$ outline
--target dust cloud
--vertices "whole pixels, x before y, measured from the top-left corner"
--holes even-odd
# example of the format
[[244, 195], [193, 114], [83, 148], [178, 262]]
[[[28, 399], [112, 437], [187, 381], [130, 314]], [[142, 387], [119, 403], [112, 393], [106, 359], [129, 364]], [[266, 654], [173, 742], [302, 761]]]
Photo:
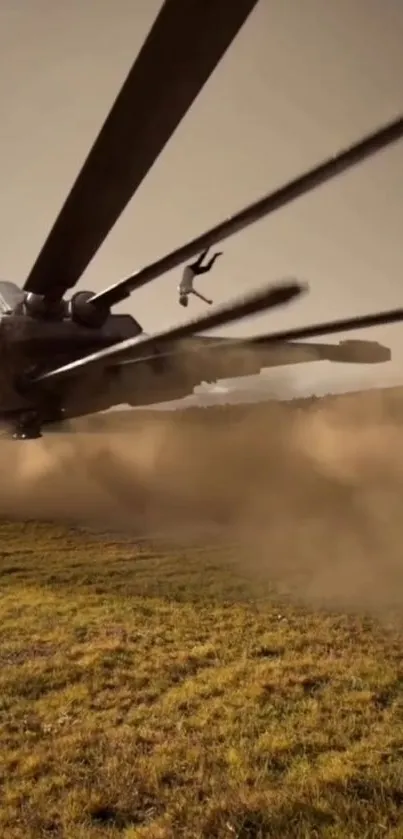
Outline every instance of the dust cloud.
[[51, 434], [39, 441], [1, 443], [0, 515], [4, 518], [38, 518], [121, 531], [133, 538], [164, 531], [185, 542], [194, 528], [239, 545], [239, 558], [248, 573], [270, 580], [283, 592], [293, 593], [311, 604], [348, 609], [399, 610], [403, 604], [402, 428], [403, 396], [385, 391], [299, 403], [279, 403], [190, 410], [185, 412], [131, 413], [130, 419], [106, 416], [98, 430], [91, 431], [84, 421], [64, 434]]

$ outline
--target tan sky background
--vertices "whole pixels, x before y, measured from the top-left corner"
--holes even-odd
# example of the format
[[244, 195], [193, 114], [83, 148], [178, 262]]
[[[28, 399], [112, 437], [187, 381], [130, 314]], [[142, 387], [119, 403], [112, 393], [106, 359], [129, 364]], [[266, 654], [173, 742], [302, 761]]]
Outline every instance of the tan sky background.
[[[242, 206], [398, 114], [403, 106], [403, 0], [262, 0], [250, 19], [90, 267], [79, 286], [97, 290], [146, 264]], [[98, 0], [0, 0], [0, 275], [22, 283], [34, 260], [90, 146], [160, 6], [159, 0]], [[304, 301], [281, 312], [231, 327], [224, 334], [241, 334], [403, 305], [402, 221], [403, 217], [403, 147], [403, 143], [225, 243], [224, 256], [202, 287], [217, 302], [267, 280], [293, 275], [310, 282], [311, 293]], [[318, 363], [286, 370], [287, 381], [298, 391], [321, 391], [403, 380], [403, 325], [358, 333], [356, 337], [379, 340], [392, 347], [393, 362], [370, 369]], [[190, 316], [178, 306], [176, 297], [177, 271], [135, 294], [127, 306], [150, 332]], [[204, 306], [194, 301], [192, 314]]]

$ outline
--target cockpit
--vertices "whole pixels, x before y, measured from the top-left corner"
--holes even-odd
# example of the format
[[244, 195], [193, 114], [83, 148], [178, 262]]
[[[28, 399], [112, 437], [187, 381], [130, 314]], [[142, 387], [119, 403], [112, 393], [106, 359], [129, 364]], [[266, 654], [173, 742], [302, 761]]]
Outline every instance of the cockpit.
[[24, 298], [24, 292], [14, 283], [0, 280], [0, 314], [10, 314], [17, 306], [23, 302]]

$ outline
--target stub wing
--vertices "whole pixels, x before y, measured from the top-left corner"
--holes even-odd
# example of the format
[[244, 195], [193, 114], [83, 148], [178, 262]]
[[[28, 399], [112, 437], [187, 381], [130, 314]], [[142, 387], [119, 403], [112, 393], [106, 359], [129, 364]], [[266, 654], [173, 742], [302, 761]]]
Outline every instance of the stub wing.
[[270, 341], [256, 343], [253, 339], [236, 342], [231, 339], [197, 336], [181, 342], [177, 356], [178, 362], [188, 367], [197, 357], [197, 364], [206, 370], [210, 370], [214, 378], [234, 377], [257, 374], [261, 369], [281, 366], [308, 363], [318, 361], [330, 361], [336, 363], [361, 364], [372, 364], [385, 363], [391, 359], [391, 352], [389, 348], [377, 342], [362, 340], [343, 340], [336, 344], [320, 343], [306, 343], [293, 341], [275, 344]]
[[[391, 357], [390, 349], [376, 342], [362, 340], [342, 341], [337, 344], [290, 342], [276, 345], [261, 343], [257, 345], [246, 340], [235, 343], [230, 339], [198, 336], [185, 339], [178, 344], [174, 353], [165, 356], [163, 352], [158, 363], [151, 364], [150, 376], [155, 382], [155, 375], [165, 376], [191, 389], [201, 382], [209, 382], [258, 374], [263, 369], [322, 361], [353, 364], [375, 364], [387, 362]], [[146, 373], [143, 365], [150, 365], [150, 361], [144, 359], [142, 363], [135, 359], [131, 361], [127, 359], [114, 367], [125, 370], [126, 375], [131, 371], [133, 377], [140, 377], [146, 385]]]

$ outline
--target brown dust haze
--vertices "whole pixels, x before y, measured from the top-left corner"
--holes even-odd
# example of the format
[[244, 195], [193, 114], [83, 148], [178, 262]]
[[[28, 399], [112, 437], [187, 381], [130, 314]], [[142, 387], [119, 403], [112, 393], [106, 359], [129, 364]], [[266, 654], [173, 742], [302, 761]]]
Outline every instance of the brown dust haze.
[[398, 390], [337, 397], [305, 403], [269, 402], [265, 404], [154, 414], [132, 413], [129, 420], [104, 416], [98, 430], [90, 430], [88, 420], [71, 427], [69, 434], [50, 434], [42, 440], [25, 443], [1, 442], [2, 480], [0, 487], [0, 513], [1, 517], [50, 519], [122, 533], [133, 539], [165, 533], [169, 541], [186, 546], [193, 533], [237, 545], [238, 560], [246, 573], [271, 582], [284, 593], [293, 593], [309, 604], [396, 613], [403, 606], [402, 515], [403, 464], [401, 460], [403, 396]]
[[[63, 520], [121, 530], [134, 536], [165, 530], [184, 540], [192, 528], [215, 530], [239, 544], [245, 568], [303, 596], [309, 602], [386, 610], [401, 605], [403, 580], [399, 409], [384, 394], [360, 400], [320, 403], [317, 410], [300, 411], [280, 404], [221, 416], [161, 414], [152, 419], [135, 415], [132, 430], [89, 432], [83, 424], [75, 434], [51, 435], [38, 443], [1, 443], [0, 515]], [[262, 1], [82, 279], [81, 287], [97, 291], [161, 255], [401, 112], [403, 9], [402, 0]], [[23, 282], [161, 4], [161, 0], [97, 0], [73, 0], [65, 4], [47, 0], [2, 0], [0, 7], [0, 175], [3, 193], [0, 209], [1, 277]], [[202, 288], [217, 303], [261, 282], [291, 275], [309, 281], [311, 293], [295, 308], [262, 318], [258, 332], [400, 306], [402, 267], [401, 226], [403, 149], [401, 144], [225, 244], [224, 259]], [[159, 330], [189, 315], [177, 309], [177, 273], [161, 278], [132, 297], [127, 306], [148, 331]], [[293, 394], [346, 387], [362, 377], [362, 368], [324, 363], [300, 365], [293, 376]], [[372, 384], [401, 379], [403, 345], [400, 328], [387, 327], [349, 336], [380, 341], [392, 348], [392, 361], [369, 369]], [[229, 334], [250, 334], [249, 322], [225, 331]]]

